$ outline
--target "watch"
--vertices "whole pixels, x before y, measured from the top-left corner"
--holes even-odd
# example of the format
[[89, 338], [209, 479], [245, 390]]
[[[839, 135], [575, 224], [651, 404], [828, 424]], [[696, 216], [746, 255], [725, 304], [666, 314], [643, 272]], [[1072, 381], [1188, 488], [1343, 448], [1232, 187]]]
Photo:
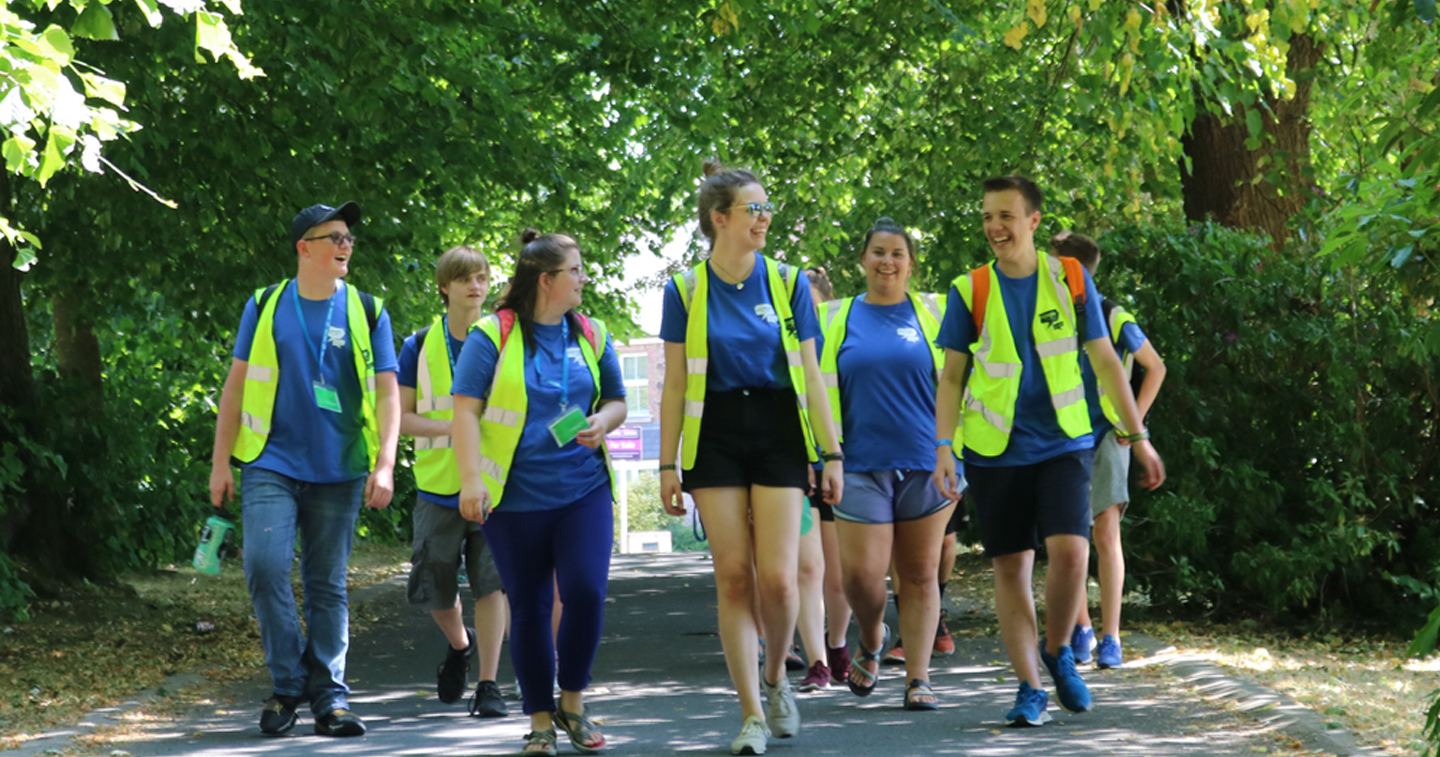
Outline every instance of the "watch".
[[823, 453], [819, 456], [823, 462], [842, 461], [845, 459], [842, 452], [836, 452], [832, 453]]

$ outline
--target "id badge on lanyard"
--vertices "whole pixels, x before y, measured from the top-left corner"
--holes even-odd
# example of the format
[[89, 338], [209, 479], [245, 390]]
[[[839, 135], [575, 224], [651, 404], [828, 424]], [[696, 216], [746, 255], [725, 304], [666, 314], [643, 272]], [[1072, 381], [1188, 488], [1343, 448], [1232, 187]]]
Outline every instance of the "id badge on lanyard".
[[317, 350], [311, 337], [301, 308], [297, 282], [294, 292], [294, 300], [297, 318], [300, 324], [302, 333], [311, 349], [317, 352], [318, 371], [321, 377], [312, 383], [315, 402], [318, 408], [329, 412], [342, 413], [342, 406], [337, 388], [327, 384], [324, 377], [324, 358], [329, 340], [329, 331], [333, 313], [335, 299], [343, 285], [337, 285], [336, 291], [331, 295], [322, 331], [320, 344]]
[[568, 320], [562, 320], [560, 356], [561, 368], [561, 378], [559, 386], [561, 391], [560, 412], [547, 426], [558, 447], [562, 447], [574, 440], [580, 432], [588, 428], [589, 424], [585, 414], [580, 408], [569, 403], [569, 380], [570, 358], [568, 352], [569, 338], [569, 327]]

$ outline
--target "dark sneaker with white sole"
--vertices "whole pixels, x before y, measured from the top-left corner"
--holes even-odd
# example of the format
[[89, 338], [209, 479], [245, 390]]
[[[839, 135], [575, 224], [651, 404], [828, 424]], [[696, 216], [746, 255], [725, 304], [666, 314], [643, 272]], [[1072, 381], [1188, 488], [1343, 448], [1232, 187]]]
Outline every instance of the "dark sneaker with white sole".
[[298, 721], [297, 708], [303, 701], [303, 697], [282, 695], [277, 693], [265, 701], [260, 720], [259, 726], [262, 733], [273, 735], [283, 734], [295, 726]]
[[459, 702], [467, 690], [470, 664], [476, 653], [476, 634], [474, 629], [467, 626], [466, 631], [468, 643], [466, 649], [458, 650], [448, 647], [445, 661], [437, 667], [437, 693], [441, 702], [448, 704]]
[[346, 737], [363, 736], [366, 732], [366, 728], [362, 720], [352, 712], [343, 708], [336, 708], [325, 713], [317, 718], [314, 725], [314, 730], [317, 735], [337, 737]]

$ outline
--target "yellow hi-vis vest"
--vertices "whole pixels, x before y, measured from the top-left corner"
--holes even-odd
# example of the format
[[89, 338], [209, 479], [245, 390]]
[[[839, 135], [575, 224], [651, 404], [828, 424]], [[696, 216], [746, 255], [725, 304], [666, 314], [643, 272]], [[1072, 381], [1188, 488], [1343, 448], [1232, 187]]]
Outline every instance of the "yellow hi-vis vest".
[[[1021, 384], [1022, 361], [1017, 351], [1003, 301], [996, 264], [991, 262], [983, 322], [976, 342], [969, 345], [975, 363], [963, 396], [964, 445], [980, 455], [997, 457], [1007, 449]], [[1059, 426], [1071, 439], [1092, 433], [1079, 359], [1080, 340], [1077, 334], [1075, 304], [1063, 276], [1063, 265], [1058, 257], [1038, 253], [1037, 302], [1031, 328], [1034, 350], [1039, 357]], [[953, 283], [968, 308], [974, 312], [973, 275], [958, 276]]]
[[[515, 324], [514, 310], [503, 310], [479, 320], [475, 327], [495, 344], [499, 357], [480, 422], [480, 471], [494, 510], [500, 507], [508, 475], [520, 442], [528, 413], [528, 395], [525, 381], [524, 340], [511, 333]], [[582, 332], [578, 339], [583, 358], [592, 376], [594, 391], [588, 412], [593, 414], [602, 399], [599, 363], [606, 343], [607, 329], [602, 321], [576, 313]], [[607, 447], [600, 447], [610, 479], [613, 497], [618, 497], [616, 480]]]
[[[449, 422], [453, 417], [452, 382], [453, 378], [449, 355], [448, 335], [444, 319], [438, 318], [422, 335], [417, 334], [418, 345], [416, 392], [416, 411], [421, 417]], [[414, 473], [418, 489], [438, 495], [450, 496], [460, 493], [461, 483], [457, 462], [452, 447], [452, 436], [446, 434], [438, 436], [416, 437]]]
[[[1137, 323], [1133, 316], [1117, 304], [1110, 309], [1107, 320], [1112, 342], [1121, 358], [1127, 383], [1131, 377], [1135, 360], [1133, 353], [1126, 352], [1121, 345], [1121, 331], [1125, 323]], [[1120, 420], [1117, 411], [1097, 378], [1096, 384], [1101, 410], [1112, 425], [1122, 433], [1126, 433]]]
[[[256, 290], [254, 295], [259, 315], [247, 364], [242, 404], [241, 425], [233, 453], [234, 458], [243, 463], [252, 462], [260, 456], [268, 440], [278, 386], [279, 368], [274, 337], [274, 312], [290, 280], [286, 279], [278, 284]], [[374, 469], [379, 453], [379, 433], [376, 409], [376, 384], [374, 358], [370, 340], [372, 325], [383, 307], [383, 301], [361, 292], [340, 280], [336, 285], [345, 288], [347, 300], [347, 324], [356, 372], [362, 391], [363, 432], [370, 470]]]
[[[704, 408], [708, 367], [708, 267], [705, 261], [694, 268], [672, 277], [688, 314], [685, 346], [687, 375], [682, 433], [682, 470], [693, 469]], [[799, 276], [798, 269], [763, 256], [758, 256], [767, 273], [767, 284], [772, 305], [780, 321], [781, 344], [786, 356], [790, 379], [797, 396], [798, 413], [805, 439], [809, 462], [816, 462], [815, 442], [807, 407], [805, 376], [791, 302]]]
[[[820, 369], [827, 391], [838, 436], [843, 437], [843, 431], [838, 354], [847, 334], [848, 317], [856, 297], [821, 303], [820, 319], [825, 338], [820, 363]], [[946, 300], [935, 294], [922, 294], [908, 293], [926, 342], [930, 349], [934, 366], [934, 378], [937, 386], [943, 369], [944, 351], [935, 344], [946, 308]], [[957, 427], [952, 438], [954, 449], [959, 449], [962, 442], [962, 427]]]

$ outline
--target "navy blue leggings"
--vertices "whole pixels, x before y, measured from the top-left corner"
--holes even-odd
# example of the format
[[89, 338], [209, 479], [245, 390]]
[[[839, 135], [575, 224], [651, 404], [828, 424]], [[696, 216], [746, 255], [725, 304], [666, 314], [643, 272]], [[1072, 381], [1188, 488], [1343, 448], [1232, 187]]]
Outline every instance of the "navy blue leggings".
[[556, 711], [552, 682], [556, 680], [556, 639], [552, 638], [553, 575], [564, 607], [558, 637], [558, 681], [563, 691], [585, 691], [600, 641], [613, 536], [613, 497], [608, 481], [574, 503], [558, 509], [539, 511], [506, 511], [504, 507], [491, 513], [483, 527], [508, 598], [511, 611], [511, 658], [523, 692], [523, 710], [525, 714]]

